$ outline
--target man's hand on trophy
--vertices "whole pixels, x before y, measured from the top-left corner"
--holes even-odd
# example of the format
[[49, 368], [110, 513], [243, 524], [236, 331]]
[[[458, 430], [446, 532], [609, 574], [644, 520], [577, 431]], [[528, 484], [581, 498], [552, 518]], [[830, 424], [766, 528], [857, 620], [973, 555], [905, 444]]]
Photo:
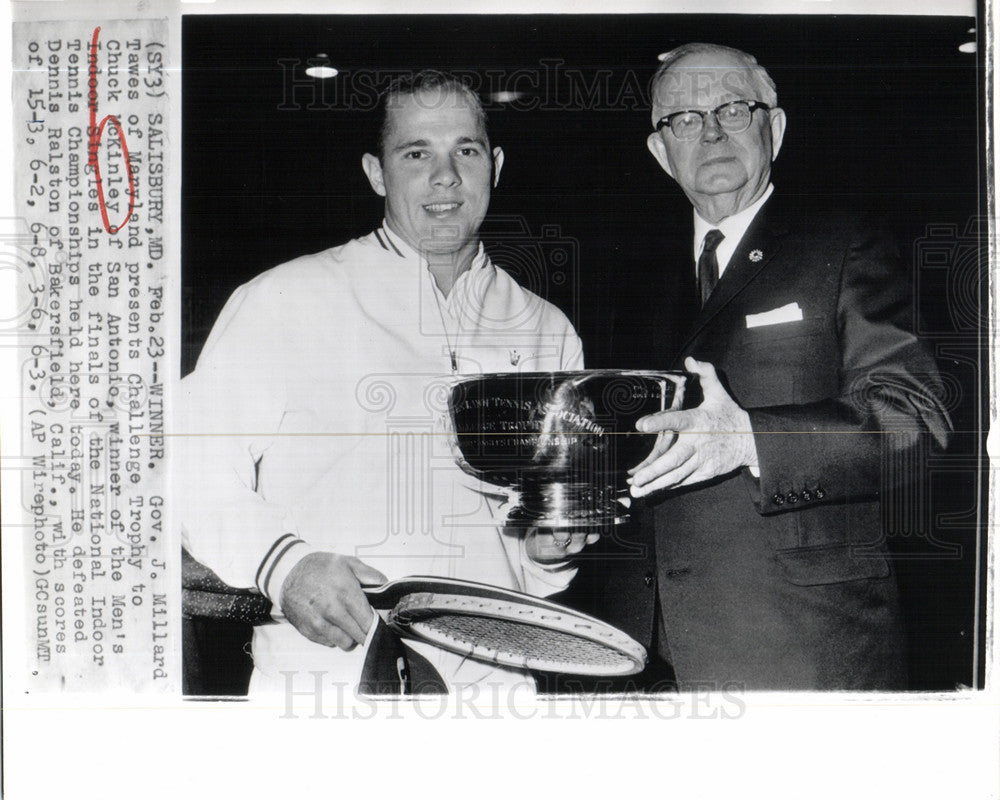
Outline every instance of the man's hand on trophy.
[[578, 554], [588, 545], [596, 543], [600, 537], [599, 532], [573, 529], [532, 528], [526, 535], [525, 546], [528, 556], [537, 563], [544, 564], [558, 563]]
[[745, 466], [757, 469], [757, 455], [749, 415], [730, 396], [720, 382], [713, 365], [687, 357], [684, 368], [699, 375], [704, 398], [697, 408], [679, 411], [665, 411], [645, 416], [637, 421], [636, 428], [642, 432], [659, 432], [659, 437], [648, 457], [629, 471], [630, 494], [639, 498], [658, 490], [694, 484], [728, 473]]
[[349, 650], [364, 642], [368, 630], [374, 618], [374, 613], [360, 585], [384, 584], [388, 578], [356, 558], [327, 552], [315, 552], [305, 556], [291, 570], [282, 585], [280, 603], [284, 615], [304, 637], [320, 644]]

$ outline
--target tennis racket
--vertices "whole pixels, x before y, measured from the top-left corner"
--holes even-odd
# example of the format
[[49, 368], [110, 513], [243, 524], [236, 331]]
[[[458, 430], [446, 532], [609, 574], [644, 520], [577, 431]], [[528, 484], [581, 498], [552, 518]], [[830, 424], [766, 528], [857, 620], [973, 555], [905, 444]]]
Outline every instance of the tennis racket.
[[428, 642], [449, 651], [485, 662], [511, 667], [594, 676], [623, 676], [638, 673], [646, 666], [647, 656], [644, 647], [622, 631], [597, 619], [548, 600], [490, 585], [455, 579], [424, 576], [412, 576], [363, 590], [374, 609], [388, 612], [385, 618], [387, 625], [402, 637]]

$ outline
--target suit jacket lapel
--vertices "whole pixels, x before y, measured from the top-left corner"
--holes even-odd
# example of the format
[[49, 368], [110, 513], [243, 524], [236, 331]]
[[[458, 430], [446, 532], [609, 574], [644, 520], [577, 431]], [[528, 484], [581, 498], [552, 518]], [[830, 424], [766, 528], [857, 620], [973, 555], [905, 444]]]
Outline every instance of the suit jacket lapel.
[[771, 198], [757, 215], [735, 249], [726, 269], [704, 307], [696, 317], [693, 324], [680, 349], [680, 354], [687, 350], [707, 324], [731, 302], [769, 263], [779, 251], [782, 238], [787, 231], [787, 226], [779, 220], [779, 214], [775, 213]]

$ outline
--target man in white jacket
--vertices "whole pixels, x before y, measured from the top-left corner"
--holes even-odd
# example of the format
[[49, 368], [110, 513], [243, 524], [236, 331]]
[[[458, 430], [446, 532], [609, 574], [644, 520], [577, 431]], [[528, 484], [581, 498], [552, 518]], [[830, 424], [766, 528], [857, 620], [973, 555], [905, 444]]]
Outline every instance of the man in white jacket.
[[[447, 384], [453, 376], [495, 372], [582, 369], [581, 343], [568, 319], [555, 307], [523, 288], [488, 258], [477, 235], [504, 160], [501, 148], [491, 148], [479, 99], [457, 80], [437, 72], [422, 72], [393, 84], [382, 99], [384, 114], [378, 153], [365, 153], [361, 164], [374, 190], [385, 199], [385, 221], [375, 232], [344, 245], [278, 266], [237, 289], [220, 314], [193, 373], [183, 381], [180, 448], [184, 541], [190, 552], [232, 586], [255, 587], [272, 600], [278, 623], [254, 630], [252, 692], [288, 690], [295, 673], [321, 672], [340, 687], [358, 685], [376, 618], [360, 587], [416, 573], [481, 581], [544, 596], [564, 589], [575, 572], [568, 558], [585, 546], [585, 535], [504, 530], [495, 499], [481, 493], [455, 465], [443, 427]], [[430, 662], [447, 687], [525, 685], [525, 674], [469, 661], [433, 647], [406, 642], [409, 657]]]

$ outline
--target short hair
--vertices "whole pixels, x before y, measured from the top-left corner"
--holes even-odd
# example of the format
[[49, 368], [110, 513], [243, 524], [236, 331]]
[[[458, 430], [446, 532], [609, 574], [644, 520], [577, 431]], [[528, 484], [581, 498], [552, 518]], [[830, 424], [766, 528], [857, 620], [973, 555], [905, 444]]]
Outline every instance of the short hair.
[[380, 160], [385, 158], [385, 144], [389, 131], [389, 112], [393, 105], [393, 101], [402, 96], [411, 96], [425, 91], [438, 90], [450, 90], [468, 99], [479, 124], [486, 136], [488, 144], [489, 137], [486, 112], [479, 96], [455, 75], [431, 69], [427, 69], [395, 78], [380, 95], [377, 107], [379, 122], [377, 138], [377, 152]]
[[696, 42], [682, 45], [661, 56], [661, 62], [652, 80], [651, 86], [653, 90], [651, 97], [655, 98], [655, 89], [658, 83], [677, 62], [688, 55], [715, 52], [721, 52], [731, 55], [744, 64], [750, 73], [761, 94], [760, 101], [772, 107], [777, 107], [778, 103], [776, 84], [763, 66], [759, 65], [755, 57], [737, 49], [722, 45]]

